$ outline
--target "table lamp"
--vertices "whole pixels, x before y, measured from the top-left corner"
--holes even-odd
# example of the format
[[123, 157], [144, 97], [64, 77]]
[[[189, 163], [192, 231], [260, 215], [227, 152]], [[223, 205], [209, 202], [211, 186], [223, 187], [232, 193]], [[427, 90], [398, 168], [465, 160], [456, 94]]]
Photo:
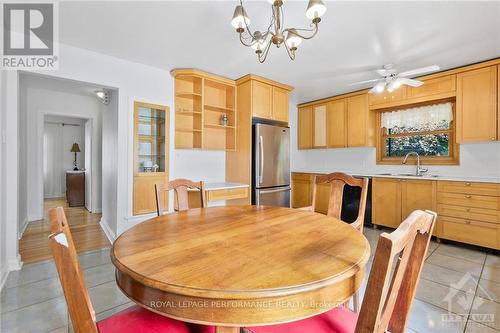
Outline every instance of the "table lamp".
[[81, 152], [79, 147], [78, 143], [74, 143], [72, 146], [71, 151], [72, 152], [75, 154], [74, 161], [74, 169], [72, 170], [76, 171], [78, 170], [77, 163], [77, 153], [80, 152]]

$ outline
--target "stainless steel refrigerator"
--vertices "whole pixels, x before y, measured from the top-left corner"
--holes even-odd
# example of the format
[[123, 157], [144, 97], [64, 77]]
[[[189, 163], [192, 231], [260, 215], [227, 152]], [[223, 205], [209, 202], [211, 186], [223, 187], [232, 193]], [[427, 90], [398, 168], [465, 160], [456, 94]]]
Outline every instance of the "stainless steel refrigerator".
[[287, 127], [259, 123], [253, 125], [253, 162], [252, 173], [253, 177], [252, 182], [252, 203], [258, 205], [290, 207], [290, 129]]

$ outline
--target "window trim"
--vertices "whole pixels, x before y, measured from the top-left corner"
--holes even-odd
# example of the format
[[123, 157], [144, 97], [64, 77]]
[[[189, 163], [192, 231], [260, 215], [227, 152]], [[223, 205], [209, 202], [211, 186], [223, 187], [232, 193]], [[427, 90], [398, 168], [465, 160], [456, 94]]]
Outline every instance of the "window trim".
[[[388, 137], [394, 137], [409, 136], [406, 134], [396, 134], [388, 135], [385, 129], [380, 127], [381, 123], [382, 113], [387, 112], [391, 112], [416, 107], [431, 105], [450, 102], [452, 104], [453, 120], [450, 129], [446, 130], [425, 131], [417, 132], [412, 132], [412, 135], [425, 135], [434, 134], [449, 133], [449, 137], [451, 141], [449, 145], [450, 156], [421, 156], [420, 159], [422, 165], [459, 165], [459, 146], [456, 141], [456, 106], [455, 99], [445, 99], [443, 100], [437, 100], [421, 103], [407, 105], [377, 110], [376, 125], [376, 152], [377, 164], [388, 165], [396, 165], [402, 163], [402, 157], [390, 157], [384, 156], [385, 139]], [[414, 165], [416, 164], [416, 159], [414, 158], [409, 159], [407, 164]]]

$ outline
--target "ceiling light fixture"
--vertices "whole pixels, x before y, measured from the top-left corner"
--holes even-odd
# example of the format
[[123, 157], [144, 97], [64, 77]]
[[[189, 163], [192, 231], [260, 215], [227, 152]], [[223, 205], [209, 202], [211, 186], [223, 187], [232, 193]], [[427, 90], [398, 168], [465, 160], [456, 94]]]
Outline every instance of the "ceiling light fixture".
[[94, 92], [99, 99], [100, 99], [103, 104], [108, 105], [110, 100], [109, 97], [109, 92], [105, 90], [99, 90]]
[[[312, 20], [311, 28], [307, 29], [289, 28], [283, 29], [282, 24], [284, 21], [283, 6], [283, 0], [268, 0], [272, 6], [272, 15], [269, 26], [265, 32], [257, 31], [251, 31], [249, 27], [250, 20], [243, 6], [242, 0], [240, 0], [240, 4], [236, 6], [231, 23], [239, 34], [240, 42], [247, 47], [254, 49], [260, 63], [265, 62], [272, 43], [278, 47], [284, 44], [288, 55], [292, 61], [295, 59], [295, 55], [297, 48], [303, 40], [311, 39], [317, 34], [319, 21], [326, 11], [326, 7], [321, 0], [309, 0], [308, 6], [306, 10], [306, 17]], [[302, 32], [309, 34], [308, 36], [303, 35]]]

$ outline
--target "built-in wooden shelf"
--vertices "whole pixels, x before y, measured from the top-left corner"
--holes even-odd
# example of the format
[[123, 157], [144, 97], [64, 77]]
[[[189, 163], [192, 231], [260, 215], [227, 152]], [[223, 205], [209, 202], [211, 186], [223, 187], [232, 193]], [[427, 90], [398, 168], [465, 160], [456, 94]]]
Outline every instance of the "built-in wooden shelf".
[[[235, 81], [194, 69], [181, 69], [172, 71], [175, 81], [176, 127], [175, 148], [188, 149], [227, 150], [236, 150], [235, 124], [237, 115], [236, 104], [236, 85]], [[221, 125], [221, 118], [225, 113], [228, 118], [228, 126]]]
[[187, 98], [192, 97], [201, 97], [202, 95], [203, 94], [192, 92], [178, 92], [177, 94], [176, 92], [176, 97], [183, 97]]
[[210, 105], [205, 104], [204, 106], [206, 111], [219, 112], [223, 113], [228, 112], [233, 112], [236, 110], [233, 108], [224, 107], [220, 106]]
[[175, 131], [178, 132], [201, 132], [201, 129], [185, 128], [176, 128]]
[[218, 124], [204, 124], [205, 127], [208, 127], [220, 129], [234, 129], [235, 127], [236, 126], [232, 126], [228, 125], [226, 126]]

